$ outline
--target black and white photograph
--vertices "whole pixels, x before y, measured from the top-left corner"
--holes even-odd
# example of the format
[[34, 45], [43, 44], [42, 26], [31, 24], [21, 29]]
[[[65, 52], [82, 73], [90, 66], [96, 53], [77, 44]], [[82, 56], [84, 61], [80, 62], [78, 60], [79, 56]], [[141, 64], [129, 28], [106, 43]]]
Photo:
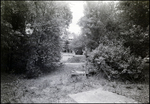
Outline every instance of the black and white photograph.
[[2, 0], [1, 3], [1, 103], [8, 103], [6, 104], [15, 103], [65, 103], [105, 103], [149, 103], [149, 0], [144, 1], [140, 0], [130, 1], [118, 0], [106, 1], [103, 0], [99, 1], [72, 1], [36, 0], [15, 1], [13, 0], [8, 1], [6, 0]]

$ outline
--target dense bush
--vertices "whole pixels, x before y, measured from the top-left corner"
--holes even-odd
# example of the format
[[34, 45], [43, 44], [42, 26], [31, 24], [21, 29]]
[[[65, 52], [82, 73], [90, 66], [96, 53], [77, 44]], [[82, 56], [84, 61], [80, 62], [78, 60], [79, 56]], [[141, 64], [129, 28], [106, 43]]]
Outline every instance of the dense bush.
[[[25, 51], [26, 48], [25, 47], [26, 36], [25, 35], [25, 24], [24, 26], [26, 19], [28, 10], [27, 5], [28, 4], [24, 1], [16, 2], [18, 1], [2, 1], [1, 8], [1, 44], [1, 54], [3, 57], [1, 58], [2, 64], [2, 66], [6, 66], [2, 68], [4, 68], [4, 71], [9, 72], [13, 71], [18, 73], [20, 71], [24, 72], [26, 64]], [[23, 10], [22, 8], [23, 6]]]
[[85, 3], [84, 10], [84, 16], [81, 18], [79, 23], [82, 28], [82, 36], [86, 37], [84, 41], [86, 43], [85, 45], [87, 49], [91, 52], [89, 55], [87, 62], [89, 65], [86, 67], [92, 69], [91, 65], [92, 66], [93, 66], [99, 71], [104, 72], [105, 75], [109, 77], [113, 77], [131, 80], [131, 79], [135, 80], [136, 79], [144, 78], [143, 68], [143, 61], [142, 59], [149, 54], [149, 29], [147, 28], [149, 24], [148, 25], [149, 17], [148, 19], [149, 13], [149, 2], [147, 1], [121, 1], [116, 3], [114, 2], [108, 2], [110, 3], [102, 2], [92, 2], [90, 1]]
[[146, 57], [149, 53], [149, 28], [148, 26], [146, 30], [141, 29], [143, 28], [142, 27], [134, 25], [132, 28], [127, 31], [124, 32], [123, 31], [121, 35], [125, 41], [124, 42], [124, 46], [126, 47], [130, 47], [131, 51], [131, 53], [132, 53], [137, 56], [141, 56], [142, 58]]
[[119, 26], [121, 33], [120, 37], [121, 36], [125, 39], [124, 46], [126, 47], [130, 47], [132, 53], [137, 56], [141, 56], [142, 58], [146, 57], [149, 53], [149, 1], [120, 1], [116, 7], [116, 8], [118, 12], [117, 21], [119, 22]]
[[[58, 62], [60, 58], [60, 37], [62, 33], [67, 27], [69, 24], [71, 20], [71, 12], [67, 4], [63, 3], [50, 1], [51, 2], [45, 1], [3, 1], [1, 5], [2, 16], [1, 26], [2, 26], [1, 30], [3, 31], [1, 32], [2, 38], [2, 48], [1, 46], [2, 52], [2, 56], [1, 60], [3, 65], [4, 71], [9, 72], [13, 71], [14, 72], [19, 74], [21, 73], [25, 74], [26, 73], [28, 78], [30, 78], [38, 76], [42, 73], [44, 72], [48, 72], [56, 67], [53, 63], [54, 62]], [[30, 23], [32, 28], [34, 29], [33, 34], [25, 34], [26, 24]], [[4, 69], [7, 67], [8, 70]]]
[[118, 78], [131, 80], [131, 81], [135, 79], [140, 79], [142, 76], [142, 58], [140, 57], [135, 57], [135, 56], [130, 54], [130, 49], [128, 48], [126, 48], [120, 43], [116, 44], [111, 44], [107, 45], [101, 44], [94, 50], [89, 54], [88, 61], [89, 62], [97, 69], [97, 71], [103, 72], [108, 78]]
[[122, 29], [126, 30], [127, 28], [127, 30], [131, 28], [133, 24], [134, 25], [139, 25], [143, 28], [146, 29], [149, 24], [149, 1], [119, 1], [117, 6], [116, 7], [117, 11], [118, 9], [118, 16], [117, 20], [120, 21], [119, 27], [123, 26]]

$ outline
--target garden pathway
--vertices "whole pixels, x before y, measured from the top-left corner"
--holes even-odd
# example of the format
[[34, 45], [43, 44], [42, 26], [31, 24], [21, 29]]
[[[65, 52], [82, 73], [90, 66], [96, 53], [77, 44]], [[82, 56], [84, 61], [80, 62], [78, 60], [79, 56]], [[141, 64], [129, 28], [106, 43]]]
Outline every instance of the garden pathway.
[[[96, 102], [100, 103], [111, 102], [124, 102], [124, 103], [128, 102], [132, 103], [136, 101], [133, 100], [117, 94], [106, 91], [102, 89], [106, 83], [107, 80], [103, 81], [102, 79], [100, 80], [96, 80], [92, 77], [89, 77], [88, 79], [84, 76], [79, 76], [75, 79], [70, 77], [72, 69], [73, 70], [82, 70], [83, 68], [84, 63], [82, 62], [71, 63], [67, 61], [69, 57], [70, 58], [74, 56], [70, 54], [69, 55], [65, 54], [62, 55], [62, 60], [60, 61], [64, 64], [59, 68], [61, 69], [56, 70], [49, 74], [35, 79], [20, 79], [16, 81], [9, 84], [9, 87], [8, 84], [1, 83], [1, 102], [4, 103], [78, 103], [82, 102], [87, 103], [92, 103]], [[104, 83], [103, 85], [101, 84]]]
[[[139, 103], [134, 100], [130, 98], [124, 97], [126, 96], [118, 95], [118, 94], [107, 91], [105, 91], [101, 88], [97, 88], [99, 89], [96, 89], [88, 91], [81, 92], [74, 94], [68, 94], [70, 98], [71, 97], [75, 102], [80, 103]], [[68, 60], [68, 58], [72, 58], [72, 55], [69, 55], [69, 56], [66, 54], [64, 54], [62, 58], [62, 62], [64, 62]], [[78, 63], [64, 63], [67, 64], [71, 64], [78, 65]]]

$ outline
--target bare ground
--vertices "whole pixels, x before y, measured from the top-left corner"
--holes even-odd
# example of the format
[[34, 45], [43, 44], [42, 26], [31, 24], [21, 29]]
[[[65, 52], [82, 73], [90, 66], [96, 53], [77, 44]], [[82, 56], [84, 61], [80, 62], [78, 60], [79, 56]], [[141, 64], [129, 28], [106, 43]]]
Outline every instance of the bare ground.
[[73, 57], [72, 55], [68, 55], [66, 53], [62, 59], [64, 63], [65, 62], [59, 69], [54, 72], [42, 77], [35, 79], [21, 79], [16, 76], [12, 75], [3, 74], [1, 77], [1, 102], [4, 103], [75, 103], [68, 95], [68, 94], [72, 94], [80, 92], [87, 91], [94, 89], [100, 88], [101, 87], [105, 90], [106, 90], [122, 95], [132, 98], [139, 102], [145, 103], [149, 103], [149, 85], [147, 84], [127, 84], [123, 82], [116, 82], [118, 81], [111, 82], [99, 76], [100, 77], [95, 76], [88, 79], [84, 76], [80, 76], [72, 78], [70, 77], [72, 69], [73, 70], [83, 70], [82, 65], [85, 63], [67, 63], [67, 59]]

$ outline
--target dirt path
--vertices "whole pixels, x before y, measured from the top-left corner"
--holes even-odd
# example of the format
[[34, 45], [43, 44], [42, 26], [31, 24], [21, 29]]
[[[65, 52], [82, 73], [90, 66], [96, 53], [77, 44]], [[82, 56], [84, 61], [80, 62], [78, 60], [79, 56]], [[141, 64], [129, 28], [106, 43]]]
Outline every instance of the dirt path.
[[[131, 84], [132, 88], [128, 89], [122, 83], [110, 82], [104, 79], [98, 79], [95, 77], [91, 77], [88, 79], [84, 76], [80, 76], [76, 78], [72, 78], [70, 77], [72, 69], [73, 70], [83, 70], [82, 65], [85, 63], [69, 63], [68, 64], [67, 59], [73, 57], [73, 55], [69, 55], [65, 54], [62, 58], [61, 62], [65, 63], [59, 69], [54, 72], [43, 77], [42, 77], [35, 79], [24, 79], [16, 80], [13, 82], [5, 83], [1, 83], [1, 102], [4, 103], [52, 103], [74, 103], [76, 102], [67, 95], [71, 94], [75, 94], [80, 92], [87, 91], [99, 88], [103, 88], [104, 90], [108, 90], [112, 92], [132, 98], [136, 100], [137, 100], [141, 97], [139, 94], [143, 91], [141, 90], [137, 90], [137, 86], [135, 87], [136, 86]], [[149, 94], [149, 90], [145, 89], [147, 93]], [[145, 98], [146, 100], [150, 97], [147, 94], [146, 97], [148, 96], [148, 98]], [[145, 91], [142, 96], [142, 98], [144, 94], [145, 96]], [[146, 87], [149, 88], [149, 86]]]
[[[47, 103], [54, 102], [52, 103], [74, 102], [68, 95], [68, 94], [73, 93], [81, 92], [82, 89], [79, 87], [81, 87], [85, 84], [80, 82], [85, 78], [83, 77], [78, 79], [80, 79], [81, 80], [72, 79], [70, 76], [71, 70], [74, 70], [81, 69], [84, 63], [64, 63], [62, 67], [61, 65], [61, 68], [54, 72], [46, 76], [35, 79], [21, 79], [17, 81], [15, 81], [8, 85], [9, 84], [2, 84], [2, 93], [1, 98], [2, 96], [2, 102], [7, 103], [5, 102], [17, 103], [15, 102], [24, 103]], [[69, 56], [65, 55], [64, 56], [61, 61], [64, 62], [69, 58], [73, 56]], [[4, 90], [7, 85], [7, 88], [8, 88], [6, 92], [6, 90]]]

